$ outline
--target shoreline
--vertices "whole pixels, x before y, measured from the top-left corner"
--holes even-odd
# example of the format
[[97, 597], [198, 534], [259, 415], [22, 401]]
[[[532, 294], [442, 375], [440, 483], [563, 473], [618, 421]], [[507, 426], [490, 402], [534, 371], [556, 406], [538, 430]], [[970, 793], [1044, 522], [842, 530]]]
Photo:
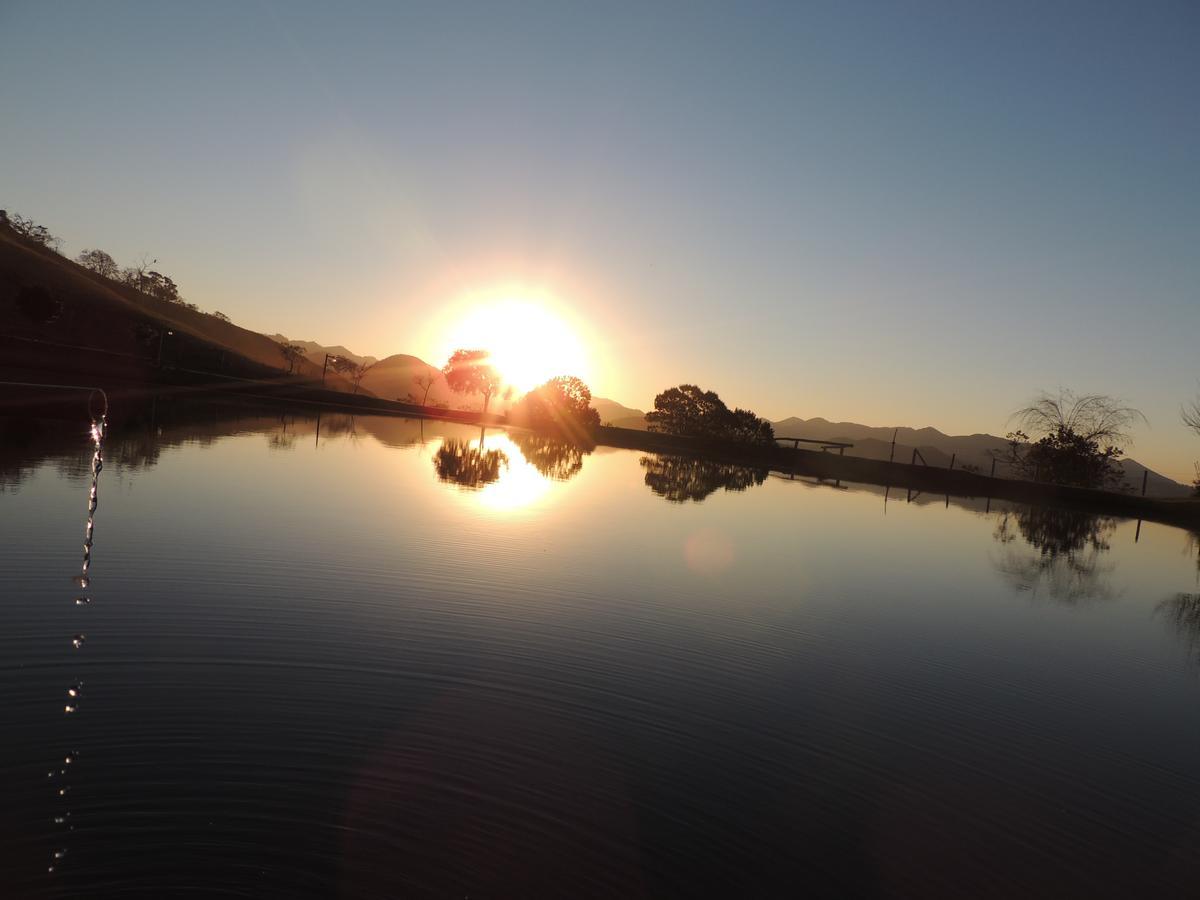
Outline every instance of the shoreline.
[[[1188, 498], [1171, 499], [994, 477], [983, 474], [779, 446], [748, 445], [600, 425], [591, 432], [595, 445], [652, 453], [671, 454], [825, 480], [870, 484], [935, 494], [1067, 507], [1086, 512], [1157, 522], [1200, 532], [1200, 500]], [[65, 385], [91, 381], [108, 393], [114, 411], [148, 396], [166, 394], [218, 400], [237, 398], [352, 413], [447, 421], [482, 427], [517, 427], [505, 415], [431, 407], [326, 389], [312, 382], [285, 376], [273, 381], [241, 379], [188, 370], [163, 368], [153, 382], [87, 376], [83, 373], [24, 368], [0, 368], [0, 382], [23, 381]], [[74, 402], [52, 390], [24, 389], [42, 393], [40, 405], [51, 408]], [[6, 387], [0, 383], [0, 413], [11, 406], [5, 402]]]

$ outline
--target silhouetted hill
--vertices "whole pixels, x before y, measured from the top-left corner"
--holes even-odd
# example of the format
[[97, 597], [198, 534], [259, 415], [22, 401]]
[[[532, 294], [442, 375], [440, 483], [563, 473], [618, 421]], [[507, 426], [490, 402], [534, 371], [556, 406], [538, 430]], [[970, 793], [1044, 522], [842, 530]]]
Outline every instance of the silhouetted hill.
[[632, 428], [644, 430], [646, 426], [644, 418], [644, 413], [640, 410], [624, 406], [610, 399], [594, 397], [591, 405], [597, 410], [601, 422], [624, 428]]
[[359, 356], [342, 345], [325, 346], [313, 341], [298, 340], [289, 338], [281, 334], [277, 333], [268, 336], [279, 344], [290, 343], [302, 346], [308, 359], [318, 366], [324, 367], [326, 355], [342, 357], [352, 361], [359, 365], [369, 365], [379, 361], [374, 356]]
[[362, 386], [381, 398], [411, 402], [420, 402], [424, 395], [424, 388], [417, 385], [415, 379], [433, 371], [436, 377], [435, 383], [430, 390], [426, 404], [432, 406], [441, 404], [453, 408], [467, 406], [474, 409], [479, 407], [478, 399], [473, 396], [453, 394], [439, 369], [414, 356], [405, 354], [395, 354], [381, 360], [367, 373], [362, 382]]
[[[134, 379], [152, 378], [160, 352], [164, 364], [242, 377], [275, 378], [287, 369], [277, 343], [268, 337], [201, 311], [144, 294], [130, 287], [95, 274], [47, 248], [23, 238], [6, 225], [0, 223], [0, 335], [6, 340], [2, 364], [13, 368], [44, 368], [67, 372], [93, 372]], [[320, 369], [302, 359], [297, 375], [319, 377]], [[349, 389], [348, 383], [336, 377], [327, 385], [334, 389]]]

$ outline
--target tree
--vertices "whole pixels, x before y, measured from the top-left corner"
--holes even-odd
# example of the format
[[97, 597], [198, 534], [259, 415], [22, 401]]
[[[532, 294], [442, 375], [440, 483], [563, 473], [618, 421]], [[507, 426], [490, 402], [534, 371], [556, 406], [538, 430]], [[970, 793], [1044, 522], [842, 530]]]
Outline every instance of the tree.
[[426, 405], [428, 396], [431, 389], [436, 382], [440, 373], [437, 369], [431, 366], [425, 365], [421, 374], [414, 376], [414, 382], [422, 391], [420, 402], [422, 406]]
[[40, 245], [56, 251], [61, 243], [59, 238], [50, 233], [46, 227], [35, 222], [30, 218], [14, 213], [7, 221], [18, 234], [31, 241]]
[[1061, 389], [1057, 395], [1044, 393], [1012, 416], [1023, 427], [1008, 434], [1009, 445], [1005, 460], [1023, 477], [1064, 485], [1095, 488], [1119, 485], [1125, 473], [1118, 463], [1124, 452], [1118, 444], [1131, 443], [1129, 430], [1137, 421], [1146, 421], [1141, 412], [1105, 395], [1079, 395]]
[[303, 345], [288, 343], [280, 344], [280, 351], [284, 359], [288, 364], [288, 374], [292, 374], [297, 363], [304, 358], [305, 352]]
[[348, 376], [354, 386], [353, 394], [357, 394], [362, 381], [365, 376], [377, 363], [365, 364], [352, 363], [352, 368], [348, 371]]
[[715, 392], [704, 390], [695, 385], [683, 384], [660, 393], [655, 399], [655, 409], [645, 415], [649, 430], [663, 433], [758, 444], [774, 444], [774, 435], [772, 426], [749, 410], [737, 409], [731, 411]]
[[[1200, 436], [1200, 394], [1190, 404], [1181, 409], [1181, 417], [1184, 424]], [[1193, 482], [1194, 493], [1200, 497], [1200, 462], [1196, 462], [1195, 466], [1196, 476]]]
[[590, 445], [594, 442], [590, 432], [600, 424], [599, 413], [591, 406], [592, 394], [587, 385], [575, 376], [560, 376], [551, 379], [528, 393], [520, 400], [513, 412], [514, 419], [521, 424], [532, 429], [552, 433], [562, 439], [579, 444]]
[[482, 412], [486, 413], [491, 397], [501, 385], [501, 378], [494, 368], [487, 361], [490, 355], [487, 350], [473, 350], [459, 349], [454, 352], [442, 370], [451, 389], [457, 393], [479, 393], [483, 398]]
[[97, 249], [85, 249], [78, 256], [76, 261], [85, 268], [105, 278], [115, 280], [120, 272], [120, 268], [114, 259], [107, 252]]
[[220, 311], [214, 311], [211, 315], [215, 318], [223, 322], [229, 323], [231, 321], [229, 316]]

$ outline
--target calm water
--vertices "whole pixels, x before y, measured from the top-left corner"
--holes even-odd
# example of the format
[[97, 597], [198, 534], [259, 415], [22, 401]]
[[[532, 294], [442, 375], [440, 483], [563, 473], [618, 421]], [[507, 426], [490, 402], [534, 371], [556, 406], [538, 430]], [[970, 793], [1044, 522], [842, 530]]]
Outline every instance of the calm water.
[[1169, 527], [962, 501], [789, 481], [774, 475], [601, 449], [590, 454], [459, 426], [370, 417], [294, 415], [162, 403], [153, 412], [112, 426], [102, 476], [90, 586], [76, 587], [88, 492], [86, 423], [0, 419], [0, 788], [0, 896], [484, 897], [545, 896], [1197, 896], [1200, 873], [1200, 572], [1194, 538]]

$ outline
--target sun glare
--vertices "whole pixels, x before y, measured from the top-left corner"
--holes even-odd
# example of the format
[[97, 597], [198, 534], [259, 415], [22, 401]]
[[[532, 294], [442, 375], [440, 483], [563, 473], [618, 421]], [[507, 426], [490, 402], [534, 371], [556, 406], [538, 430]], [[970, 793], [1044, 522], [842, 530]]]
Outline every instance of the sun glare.
[[573, 329], [546, 304], [521, 299], [502, 299], [474, 304], [446, 330], [445, 356], [459, 348], [489, 350], [493, 364], [506, 383], [523, 393], [553, 377], [561, 375], [575, 375], [588, 382], [590, 376], [588, 357], [583, 344]]

